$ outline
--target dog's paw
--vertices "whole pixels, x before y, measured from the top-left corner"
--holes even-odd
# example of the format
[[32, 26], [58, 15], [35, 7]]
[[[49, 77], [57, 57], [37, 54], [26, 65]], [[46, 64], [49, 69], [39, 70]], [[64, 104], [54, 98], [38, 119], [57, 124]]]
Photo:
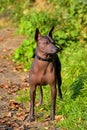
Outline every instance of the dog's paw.
[[30, 122], [30, 123], [36, 120], [35, 119], [34, 117], [27, 116], [25, 120], [26, 122]]
[[55, 116], [50, 116], [50, 120], [53, 120], [51, 121], [55, 120]]
[[30, 117], [29, 120], [31, 122], [35, 121], [35, 118], [34, 117]]

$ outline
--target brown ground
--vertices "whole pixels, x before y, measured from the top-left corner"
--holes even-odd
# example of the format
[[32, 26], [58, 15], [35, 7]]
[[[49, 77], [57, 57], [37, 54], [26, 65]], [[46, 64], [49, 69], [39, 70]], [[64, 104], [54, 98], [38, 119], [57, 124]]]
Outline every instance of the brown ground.
[[[44, 121], [45, 122], [36, 121], [32, 123], [27, 122], [26, 119], [29, 114], [29, 103], [24, 104], [22, 103], [18, 103], [15, 99], [18, 90], [25, 90], [29, 88], [29, 83], [25, 80], [28, 79], [28, 72], [23, 72], [22, 69], [23, 66], [21, 65], [17, 65], [17, 64], [13, 62], [11, 57], [14, 51], [22, 42], [25, 37], [23, 36], [18, 36], [14, 34], [14, 32], [15, 30], [11, 28], [7, 29], [4, 29], [0, 31], [0, 130], [30, 130], [28, 129], [35, 130], [59, 130], [59, 128], [54, 128], [53, 126], [53, 122], [50, 122], [49, 119]], [[62, 117], [57, 116], [58, 120], [61, 120]]]
[[[24, 36], [15, 36], [14, 33], [14, 29], [10, 29], [4, 29], [0, 31], [0, 130], [8, 130], [20, 127], [23, 124], [19, 125], [18, 123], [15, 123], [16, 117], [17, 119], [17, 115], [16, 111], [19, 111], [17, 110], [22, 109], [20, 105], [22, 105], [17, 103], [16, 104], [15, 99], [16, 93], [19, 89], [23, 89], [24, 87], [28, 87], [27, 82], [26, 84], [25, 80], [28, 75], [28, 73], [24, 72], [21, 70], [22, 66], [19, 66], [12, 62], [11, 57], [12, 54], [15, 49], [16, 48], [20, 45], [24, 38]], [[16, 112], [16, 116], [15, 118], [13, 117], [15, 114]]]

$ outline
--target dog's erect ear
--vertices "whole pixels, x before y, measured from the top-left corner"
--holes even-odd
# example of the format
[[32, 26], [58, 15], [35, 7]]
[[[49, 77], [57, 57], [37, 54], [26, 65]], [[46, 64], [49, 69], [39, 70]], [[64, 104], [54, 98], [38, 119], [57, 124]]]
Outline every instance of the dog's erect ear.
[[36, 42], [40, 37], [41, 35], [38, 28], [36, 28], [35, 37]]
[[48, 34], [48, 36], [52, 38], [52, 33], [54, 29], [54, 26], [53, 26]]

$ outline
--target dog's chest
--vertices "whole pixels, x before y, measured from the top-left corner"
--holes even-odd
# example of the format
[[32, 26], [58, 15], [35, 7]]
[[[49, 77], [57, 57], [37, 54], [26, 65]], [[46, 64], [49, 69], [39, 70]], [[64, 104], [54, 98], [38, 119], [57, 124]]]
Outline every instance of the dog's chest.
[[[37, 74], [37, 77], [35, 76], [36, 77], [36, 80], [38, 85], [46, 85], [46, 84], [49, 84], [49, 82], [51, 82], [51, 81], [54, 82], [55, 79], [55, 73], [54, 73], [54, 69], [53, 66], [47, 67], [47, 68], [40, 69], [40, 68], [38, 69], [38, 74]], [[35, 75], [36, 75], [36, 74]]]
[[34, 62], [31, 68], [30, 72], [29, 76], [30, 75], [29, 77], [30, 81], [30, 83], [33, 83], [35, 85], [45, 85], [55, 81], [55, 69], [53, 65], [53, 63], [49, 63], [41, 62], [40, 63]]

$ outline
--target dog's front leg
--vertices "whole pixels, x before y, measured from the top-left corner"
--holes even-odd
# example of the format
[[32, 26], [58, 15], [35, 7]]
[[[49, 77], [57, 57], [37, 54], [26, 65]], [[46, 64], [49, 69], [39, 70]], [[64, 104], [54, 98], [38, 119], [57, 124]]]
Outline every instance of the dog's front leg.
[[43, 95], [42, 86], [38, 86], [39, 88], [40, 94], [39, 103], [38, 101], [38, 106], [40, 106], [42, 104], [43, 100]]
[[34, 115], [34, 108], [35, 98], [36, 90], [36, 86], [30, 86], [30, 122], [34, 121], [35, 120]]
[[52, 101], [51, 110], [51, 120], [54, 120], [55, 118], [55, 110], [56, 100], [56, 96], [57, 90], [56, 89], [56, 85], [52, 86], [51, 87], [51, 103]]

